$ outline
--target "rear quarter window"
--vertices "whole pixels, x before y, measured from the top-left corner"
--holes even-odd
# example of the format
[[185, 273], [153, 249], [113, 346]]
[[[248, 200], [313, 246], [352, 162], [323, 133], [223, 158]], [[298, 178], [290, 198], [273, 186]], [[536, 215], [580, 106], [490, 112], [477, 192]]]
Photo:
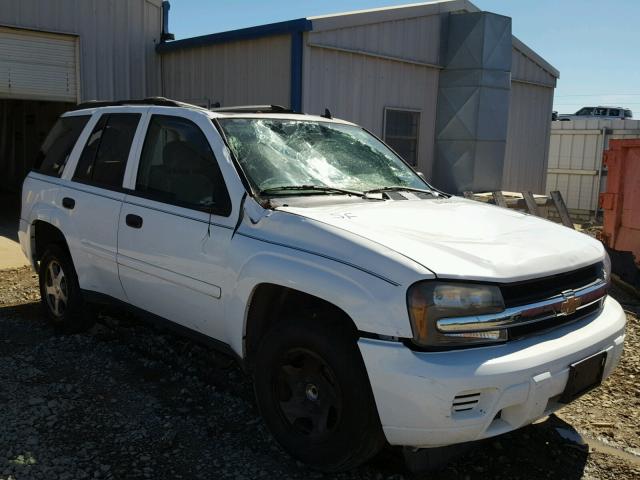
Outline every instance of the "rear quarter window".
[[34, 165], [34, 170], [40, 173], [53, 176], [60, 177], [63, 173], [69, 157], [74, 146], [87, 123], [91, 117], [88, 115], [76, 116], [60, 117], [50, 131], [40, 149]]

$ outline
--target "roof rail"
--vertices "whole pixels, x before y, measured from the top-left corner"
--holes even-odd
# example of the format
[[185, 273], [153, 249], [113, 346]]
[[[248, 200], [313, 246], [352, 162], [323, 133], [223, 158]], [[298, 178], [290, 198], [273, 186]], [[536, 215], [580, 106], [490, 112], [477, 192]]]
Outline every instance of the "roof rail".
[[214, 112], [229, 113], [297, 113], [292, 110], [286, 107], [279, 105], [250, 105], [246, 106], [234, 106], [214, 108], [209, 109]]
[[157, 106], [180, 107], [194, 108], [203, 110], [207, 110], [205, 108], [195, 105], [174, 100], [163, 97], [149, 97], [144, 99], [132, 100], [108, 101], [98, 101], [94, 100], [81, 103], [75, 106], [72, 110], [77, 110], [113, 106], [136, 105], [150, 105]]

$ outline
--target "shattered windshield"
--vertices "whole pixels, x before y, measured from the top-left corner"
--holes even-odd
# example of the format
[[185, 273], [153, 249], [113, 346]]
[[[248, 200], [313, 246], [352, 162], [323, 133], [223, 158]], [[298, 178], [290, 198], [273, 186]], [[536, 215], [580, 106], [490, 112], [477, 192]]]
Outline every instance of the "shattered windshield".
[[[226, 135], [230, 148], [257, 191], [276, 190], [280, 187], [300, 187], [304, 186], [327, 187], [361, 192], [391, 186], [424, 189], [429, 187], [401, 159], [382, 143], [360, 127], [328, 122], [266, 118], [226, 118], [217, 120]], [[309, 191], [317, 193], [323, 190], [317, 189]], [[291, 190], [282, 190], [292, 195]]]

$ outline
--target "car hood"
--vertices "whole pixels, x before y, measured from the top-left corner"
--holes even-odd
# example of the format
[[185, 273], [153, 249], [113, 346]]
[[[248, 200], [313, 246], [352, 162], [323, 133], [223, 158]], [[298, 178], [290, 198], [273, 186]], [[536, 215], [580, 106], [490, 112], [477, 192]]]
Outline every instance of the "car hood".
[[457, 197], [444, 199], [392, 201], [307, 207], [285, 206], [276, 210], [297, 215], [339, 228], [370, 240], [413, 260], [442, 278], [511, 282], [559, 273], [602, 261], [604, 250], [600, 242], [584, 234], [543, 219], [511, 210]]

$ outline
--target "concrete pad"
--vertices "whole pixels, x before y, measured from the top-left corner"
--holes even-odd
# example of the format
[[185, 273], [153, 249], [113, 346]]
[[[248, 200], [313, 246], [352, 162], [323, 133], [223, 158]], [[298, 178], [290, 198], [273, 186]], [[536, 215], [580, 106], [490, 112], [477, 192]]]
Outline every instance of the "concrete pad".
[[19, 268], [30, 264], [20, 248], [17, 234], [18, 226], [20, 198], [18, 194], [14, 193], [0, 192], [0, 270], [5, 269]]
[[18, 242], [13, 239], [4, 236], [0, 236], [0, 270], [5, 269], [17, 268], [29, 265], [27, 258], [24, 255]]

